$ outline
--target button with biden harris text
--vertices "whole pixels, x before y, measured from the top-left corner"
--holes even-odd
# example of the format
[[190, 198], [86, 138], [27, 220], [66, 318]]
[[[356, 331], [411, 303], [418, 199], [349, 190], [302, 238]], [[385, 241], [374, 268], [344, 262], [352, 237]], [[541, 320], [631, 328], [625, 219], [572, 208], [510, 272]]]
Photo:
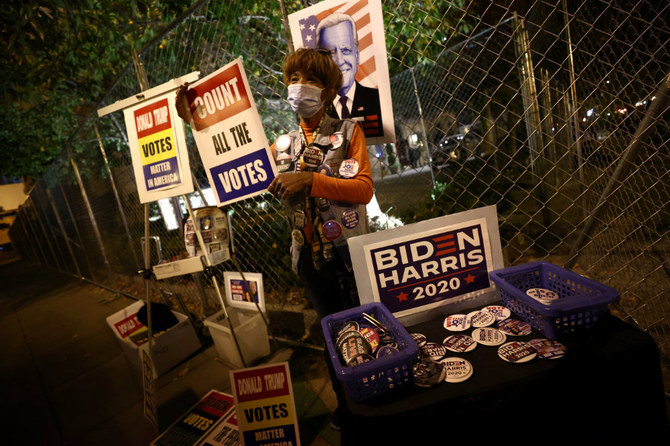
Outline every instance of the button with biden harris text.
[[462, 334], [458, 334], [449, 336], [443, 340], [442, 344], [450, 351], [459, 353], [472, 351], [476, 348], [477, 344], [474, 338], [470, 336]]
[[424, 357], [433, 361], [438, 361], [442, 358], [447, 354], [447, 349], [444, 345], [433, 342], [428, 342], [420, 348], [421, 353]]
[[526, 291], [526, 293], [528, 296], [544, 304], [548, 304], [560, 298], [558, 293], [549, 289], [541, 288], [531, 288]]
[[302, 154], [301, 158], [304, 163], [309, 167], [313, 169], [318, 168], [321, 164], [324, 158], [323, 152], [317, 147], [310, 146], [305, 148]]
[[473, 367], [471, 363], [463, 358], [455, 357], [446, 357], [439, 361], [444, 366], [445, 372], [444, 381], [451, 383], [460, 383], [470, 378], [473, 374]]
[[506, 319], [498, 322], [498, 329], [508, 335], [515, 336], [523, 336], [531, 334], [532, 328], [530, 324], [524, 321], [519, 320], [515, 319]]
[[497, 346], [502, 344], [507, 340], [506, 334], [495, 328], [491, 327], [481, 327], [483, 328], [478, 328], [472, 331], [472, 337], [477, 343], [488, 346]]
[[467, 314], [467, 318], [468, 318], [472, 327], [477, 328], [486, 327], [491, 325], [496, 322], [496, 317], [493, 313], [485, 311], [474, 311]]
[[339, 173], [341, 177], [346, 178], [352, 178], [356, 176], [358, 172], [359, 168], [359, 162], [352, 158], [350, 159], [346, 159], [341, 162], [339, 169]]
[[508, 362], [515, 363], [522, 363], [527, 362], [533, 359], [537, 356], [537, 352], [529, 343], [518, 341], [512, 341], [501, 345], [498, 349], [498, 353], [499, 357]]
[[497, 305], [491, 305], [483, 308], [482, 311], [487, 311], [492, 313], [496, 316], [496, 320], [499, 321], [509, 318], [511, 315], [511, 311], [507, 308], [503, 306]]

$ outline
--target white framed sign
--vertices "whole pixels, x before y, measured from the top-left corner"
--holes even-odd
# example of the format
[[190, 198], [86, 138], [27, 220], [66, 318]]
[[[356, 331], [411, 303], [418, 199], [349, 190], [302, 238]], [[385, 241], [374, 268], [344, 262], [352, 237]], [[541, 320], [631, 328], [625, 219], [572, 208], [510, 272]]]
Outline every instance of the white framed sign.
[[195, 141], [218, 206], [221, 206], [255, 196], [265, 191], [276, 175], [277, 171], [247, 79], [241, 59], [239, 58], [206, 77], [191, 85], [185, 93], [192, 119], [191, 124]]
[[244, 272], [244, 279], [241, 273], [226, 271], [224, 274], [224, 281], [227, 299], [229, 304], [237, 308], [257, 310], [256, 303], [263, 313], [265, 313], [265, 304], [263, 284], [263, 276], [259, 273]]
[[488, 275], [489, 271], [503, 267], [503, 259], [498, 230], [495, 205], [437, 218], [385, 231], [381, 231], [348, 239], [360, 303], [381, 302], [403, 323], [419, 323], [435, 315], [436, 310], [446, 310], [466, 301], [471, 302], [479, 297], [486, 301], [495, 301], [496, 290]]
[[185, 139], [184, 123], [177, 115], [175, 105], [174, 83], [167, 83], [162, 93], [124, 109], [124, 117], [135, 178], [140, 202], [145, 203], [190, 193], [194, 191]]

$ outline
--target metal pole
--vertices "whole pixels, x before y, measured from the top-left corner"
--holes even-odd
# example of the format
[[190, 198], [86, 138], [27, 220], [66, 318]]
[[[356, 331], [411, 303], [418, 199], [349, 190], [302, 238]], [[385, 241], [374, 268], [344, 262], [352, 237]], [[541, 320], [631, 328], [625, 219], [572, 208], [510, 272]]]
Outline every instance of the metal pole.
[[[43, 224], [37, 212], [36, 205], [32, 195], [29, 198], [31, 204], [30, 208], [40, 228], [43, 235], [45, 241], [53, 257], [54, 263], [58, 264], [58, 260], [53, 247], [50, 241]], [[49, 262], [47, 260], [47, 267]], [[55, 265], [50, 265], [53, 267]]]
[[420, 121], [422, 129], [423, 136], [423, 140], [427, 153], [433, 187], [435, 186], [435, 181], [432, 162], [432, 158], [429, 147], [427, 139], [426, 130], [423, 116], [421, 103], [416, 82], [414, 72], [415, 67], [411, 67], [410, 71], [413, 83], [413, 87], [419, 113]]
[[563, 12], [566, 34], [568, 50], [568, 60], [570, 80], [570, 112], [572, 117], [574, 137], [577, 158], [579, 179], [582, 186], [584, 183], [584, 173], [582, 167], [583, 160], [580, 139], [580, 128], [578, 116], [578, 112], [579, 108], [577, 100], [576, 82], [575, 73], [573, 53], [573, 47], [571, 41], [571, 36], [569, 24], [569, 18], [567, 4], [567, 0], [562, 0]]
[[75, 255], [70, 243], [70, 238], [66, 232], [64, 225], [59, 215], [50, 189], [46, 188], [47, 196], [56, 219], [66, 244], [67, 248], [72, 259], [76, 270], [79, 277], [82, 278], [81, 270], [80, 269]]
[[287, 41], [288, 42], [289, 52], [294, 52], [294, 46], [290, 30], [289, 25], [288, 19], [284, 2], [284, 0], [280, 0], [280, 8], [282, 16], [282, 21], [284, 26], [284, 30]]
[[118, 192], [108, 160], [97, 125], [94, 123], [93, 125], [106, 169], [108, 173], [110, 182], [119, 211], [122, 222], [127, 238], [129, 247], [135, 261], [135, 265], [139, 265], [139, 262], [133, 244], [127, 221], [120, 199]]
[[597, 225], [600, 215], [608, 203], [621, 179], [625, 177], [634, 164], [642, 147], [642, 143], [654, 129], [660, 117], [665, 112], [670, 101], [670, 73], [665, 78], [659, 89], [655, 94], [656, 98], [651, 104], [624, 153], [608, 183], [603, 191], [583, 230], [571, 251], [565, 264], [568, 269], [574, 265], [582, 249]]
[[61, 183], [60, 188], [62, 195], [76, 234], [78, 242], [78, 245], [84, 256], [85, 261], [87, 266], [88, 266], [91, 277], [94, 281], [97, 280], [95, 276], [94, 269], [91, 263], [86, 250], [83, 245], [83, 241], [74, 215], [62, 185]]
[[[67, 271], [67, 265], [60, 247], [57, 242], [57, 237], [54, 231], [53, 226], [49, 221], [47, 212], [39, 202], [40, 201], [34, 201], [35, 205], [35, 210], [46, 239], [57, 263], [60, 270], [63, 271]], [[39, 183], [33, 190], [36, 198], [39, 192]], [[48, 234], [45, 228], [45, 224], [48, 228]], [[56, 252], [58, 252], [58, 257], [56, 257]]]
[[69, 142], [66, 145], [67, 152], [74, 170], [75, 176], [81, 192], [83, 200], [87, 210], [88, 216], [92, 226], [104, 264], [111, 277], [112, 272], [110, 264], [108, 260], [106, 252], [98, 226], [97, 222], [88, 198], [77, 164], [73, 156]]

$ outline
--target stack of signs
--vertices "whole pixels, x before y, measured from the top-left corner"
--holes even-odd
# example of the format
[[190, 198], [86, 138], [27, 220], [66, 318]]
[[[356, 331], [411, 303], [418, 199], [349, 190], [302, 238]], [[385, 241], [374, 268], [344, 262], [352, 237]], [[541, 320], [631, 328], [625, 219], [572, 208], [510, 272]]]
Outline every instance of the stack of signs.
[[230, 372], [240, 433], [244, 445], [269, 445], [273, 444], [300, 445], [300, 439], [295, 405], [288, 363], [281, 363], [236, 370]]
[[[170, 84], [162, 90], [172, 88], [171, 90], [124, 109], [124, 115], [132, 161], [140, 202], [145, 203], [194, 192], [185, 140], [183, 120], [176, 115], [174, 86]], [[150, 91], [160, 90], [161, 86]]]
[[257, 195], [265, 191], [276, 175], [277, 171], [248, 83], [241, 60], [236, 60], [190, 86], [186, 93], [186, 97], [192, 120], [191, 125], [196, 143], [205, 169], [219, 206], [224, 205]]
[[234, 400], [233, 396], [216, 390], [211, 390], [194, 406], [175, 422], [162, 434], [151, 443], [151, 446], [180, 446], [202, 444], [200, 441], [206, 437], [215, 425], [220, 426], [222, 420], [228, 420], [225, 422], [229, 424], [230, 416], [234, 411]]

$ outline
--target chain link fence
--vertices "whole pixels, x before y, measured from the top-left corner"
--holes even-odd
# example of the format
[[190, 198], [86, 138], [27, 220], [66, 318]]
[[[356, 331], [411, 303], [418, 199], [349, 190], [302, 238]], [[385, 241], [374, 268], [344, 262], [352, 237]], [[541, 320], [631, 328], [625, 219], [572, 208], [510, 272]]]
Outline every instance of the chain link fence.
[[[487, 205], [496, 205], [506, 265], [542, 259], [577, 271], [621, 291], [621, 301], [614, 311], [654, 335], [666, 361], [670, 356], [670, 217], [668, 91], [670, 70], [668, 4], [646, 1], [560, 1], [511, 2], [447, 1], [409, 2], [384, 0], [383, 5], [397, 142], [368, 147], [375, 183], [375, 196], [371, 209], [371, 228], [378, 230]], [[73, 134], [61, 157], [37, 183], [10, 231], [14, 246], [22, 256], [140, 299], [146, 297], [142, 278], [135, 273], [142, 267], [145, 209], [139, 204], [121, 112], [87, 118]], [[129, 63], [98, 108], [140, 92], [137, 67], [141, 66], [151, 87], [197, 70], [203, 77], [241, 56], [269, 141], [290, 129], [297, 122], [284, 100], [287, 91], [281, 77], [281, 61], [290, 48], [280, 10], [291, 13], [312, 3], [308, 1], [248, 3], [214, 0], [201, 1], [138, 54], [138, 63]], [[279, 201], [266, 194], [226, 207], [232, 222], [235, 256], [242, 271], [262, 272], [268, 305], [306, 305], [299, 285], [289, 266], [289, 231]], [[152, 262], [181, 258], [185, 251], [181, 225], [187, 214], [186, 197], [194, 208], [215, 204], [188, 125], [187, 138], [196, 193], [148, 205]], [[220, 307], [211, 285], [201, 274], [153, 282], [150, 298], [167, 302], [200, 321]], [[237, 269], [227, 263], [217, 266], [218, 271]]]

